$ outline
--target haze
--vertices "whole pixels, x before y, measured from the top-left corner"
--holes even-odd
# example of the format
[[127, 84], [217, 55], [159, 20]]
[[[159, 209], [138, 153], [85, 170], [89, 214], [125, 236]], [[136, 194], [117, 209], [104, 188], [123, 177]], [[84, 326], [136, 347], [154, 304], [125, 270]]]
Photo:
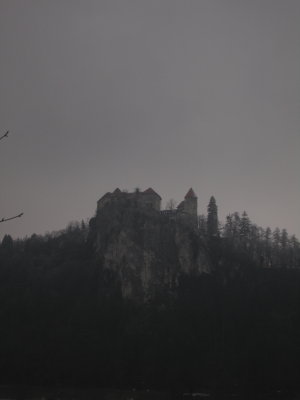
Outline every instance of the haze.
[[284, 228], [300, 237], [300, 188], [299, 184], [300, 114], [300, 2], [296, 0], [99, 0], [32, 1], [0, 0], [0, 121], [1, 134], [10, 129], [10, 136], [0, 142], [1, 191], [0, 204], [0, 219], [24, 212], [23, 218], [0, 224], [0, 237], [7, 233], [17, 237], [61, 229], [71, 221], [85, 219], [93, 216], [98, 198], [117, 187], [128, 189], [153, 187], [166, 201], [171, 198], [180, 201], [191, 186], [198, 195], [198, 213], [205, 213], [210, 195], [216, 196], [221, 221], [230, 212], [247, 210], [251, 220], [259, 225]]

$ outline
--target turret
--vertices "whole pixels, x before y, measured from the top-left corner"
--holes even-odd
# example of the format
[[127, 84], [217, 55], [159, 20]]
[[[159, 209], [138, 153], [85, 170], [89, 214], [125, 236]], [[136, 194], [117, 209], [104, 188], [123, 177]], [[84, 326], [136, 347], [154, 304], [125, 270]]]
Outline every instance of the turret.
[[185, 196], [185, 198], [183, 204], [183, 211], [189, 215], [197, 217], [197, 197], [195, 193], [191, 187], [190, 189]]

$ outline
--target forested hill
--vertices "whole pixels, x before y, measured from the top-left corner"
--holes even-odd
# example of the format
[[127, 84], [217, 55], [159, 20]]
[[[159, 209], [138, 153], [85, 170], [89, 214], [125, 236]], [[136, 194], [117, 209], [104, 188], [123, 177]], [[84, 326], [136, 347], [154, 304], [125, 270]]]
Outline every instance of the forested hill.
[[64, 231], [43, 236], [34, 235], [23, 240], [14, 240], [9, 236], [5, 236], [0, 247], [0, 310], [1, 318], [0, 341], [0, 383], [65, 384], [86, 384], [103, 387], [116, 387], [159, 388], [178, 391], [197, 391], [204, 387], [213, 390], [248, 390], [286, 388], [297, 389], [300, 370], [300, 291], [299, 246], [296, 237], [289, 237], [285, 231], [262, 229], [251, 223], [246, 213], [229, 215], [223, 227], [218, 221], [215, 201], [211, 199], [207, 216], [201, 216], [196, 224], [170, 218], [150, 210], [108, 207], [91, 221], [90, 227], [85, 224], [72, 224]]

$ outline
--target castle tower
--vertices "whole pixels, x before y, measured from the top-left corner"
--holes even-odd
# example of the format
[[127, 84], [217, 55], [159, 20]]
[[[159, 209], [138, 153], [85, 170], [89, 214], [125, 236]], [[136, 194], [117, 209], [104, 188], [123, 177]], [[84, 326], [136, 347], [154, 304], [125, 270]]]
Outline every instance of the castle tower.
[[151, 188], [149, 188], [143, 192], [141, 192], [143, 203], [145, 205], [155, 210], [160, 211], [161, 205], [161, 197]]
[[189, 215], [197, 217], [197, 197], [195, 193], [191, 187], [190, 189], [185, 196], [185, 198], [183, 204], [183, 211]]

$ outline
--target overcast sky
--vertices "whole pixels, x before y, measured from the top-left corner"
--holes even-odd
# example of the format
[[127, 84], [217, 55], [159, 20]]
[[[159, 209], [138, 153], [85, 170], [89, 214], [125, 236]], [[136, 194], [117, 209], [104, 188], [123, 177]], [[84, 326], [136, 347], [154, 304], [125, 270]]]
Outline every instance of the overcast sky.
[[0, 224], [0, 239], [6, 232], [16, 237], [62, 229], [71, 221], [85, 219], [93, 216], [98, 198], [117, 187], [128, 189], [153, 187], [166, 201], [171, 198], [180, 202], [191, 185], [198, 196], [198, 213], [205, 213], [210, 196], [215, 195], [221, 220], [230, 212], [247, 210], [251, 220], [259, 225], [284, 228], [300, 237], [300, 44], [300, 0], [19, 0], [0, 0], [0, 128], [2, 134], [9, 128], [11, 135], [0, 143], [0, 174], [1, 180], [0, 219], [24, 211], [24, 216], [20, 219]]

